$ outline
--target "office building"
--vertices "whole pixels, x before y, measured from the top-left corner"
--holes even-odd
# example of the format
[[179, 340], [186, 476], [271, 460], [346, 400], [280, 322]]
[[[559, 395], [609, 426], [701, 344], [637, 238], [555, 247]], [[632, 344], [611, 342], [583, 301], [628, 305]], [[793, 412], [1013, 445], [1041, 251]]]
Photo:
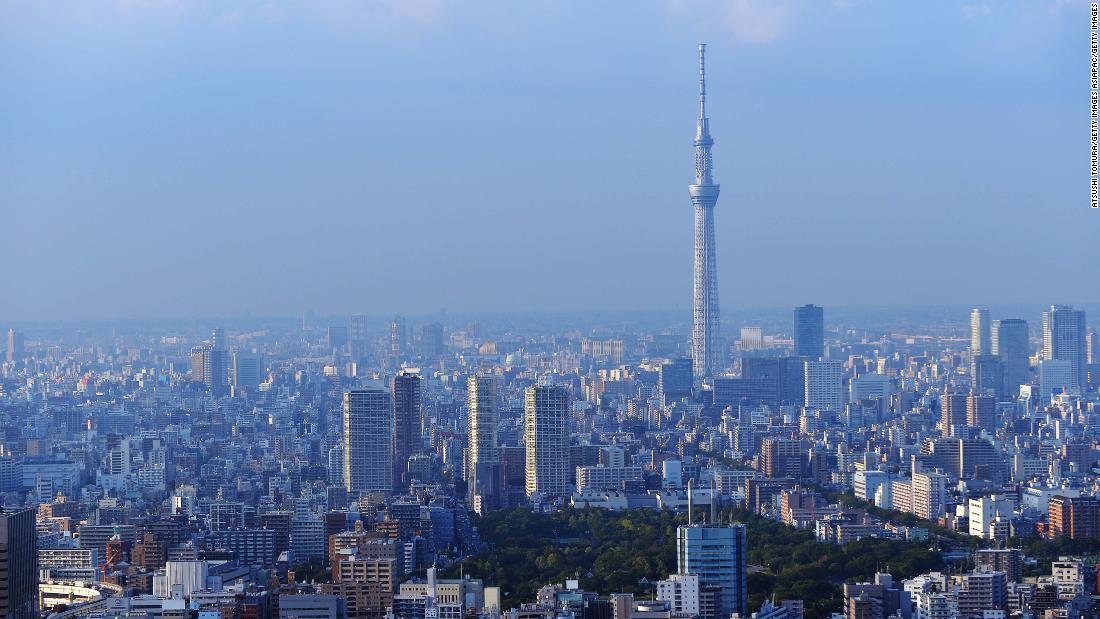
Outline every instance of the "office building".
[[394, 469], [393, 478], [396, 489], [404, 488], [404, 477], [407, 472], [409, 458], [422, 450], [422, 411], [421, 377], [418, 369], [406, 369], [395, 377], [392, 390], [394, 406], [395, 428], [393, 465]]
[[719, 186], [713, 179], [712, 139], [709, 130], [709, 120], [706, 115], [705, 68], [705, 45], [701, 44], [699, 48], [699, 115], [694, 143], [695, 153], [695, 181], [688, 188], [695, 213], [694, 230], [695, 241], [693, 291], [693, 318], [691, 342], [694, 376], [698, 380], [709, 379], [721, 373], [725, 363], [720, 327], [714, 212], [720, 190]]
[[1080, 387], [1087, 383], [1086, 338], [1086, 329], [1085, 312], [1065, 305], [1053, 305], [1050, 310], [1043, 312], [1043, 360], [1061, 360], [1070, 362], [1073, 386]]
[[690, 398], [692, 394], [693, 379], [693, 367], [691, 359], [671, 359], [663, 361], [659, 368], [658, 385], [662, 405], [667, 406], [672, 403], [686, 398]]
[[997, 356], [989, 354], [982, 354], [972, 358], [971, 366], [972, 390], [977, 393], [989, 395], [997, 401], [1002, 401], [1002, 397], [1005, 392], [1004, 368], [1002, 360]]
[[340, 325], [335, 325], [327, 327], [326, 342], [326, 346], [330, 352], [339, 353], [345, 352], [348, 346], [349, 336], [349, 330], [348, 326]]
[[394, 452], [393, 403], [392, 394], [380, 388], [350, 390], [344, 394], [343, 412], [344, 481], [348, 493], [387, 492], [393, 491], [393, 456]]
[[691, 574], [698, 576], [700, 587], [716, 586], [718, 590], [715, 617], [729, 617], [733, 612], [747, 617], [747, 591], [746, 530], [743, 524], [725, 525], [709, 524], [681, 526], [677, 528], [677, 573], [683, 575]]
[[1065, 392], [1072, 393], [1077, 392], [1078, 388], [1077, 381], [1078, 377], [1070, 361], [1064, 360], [1043, 359], [1038, 364], [1040, 404], [1045, 405], [1050, 403], [1052, 394], [1057, 394]]
[[1015, 318], [1009, 318], [993, 321], [991, 331], [992, 349], [991, 353], [1001, 361], [1004, 381], [1003, 393], [1014, 398], [1018, 394], [1020, 385], [1030, 383], [1030, 348], [1028, 324], [1026, 320]]
[[263, 381], [265, 372], [262, 354], [257, 352], [239, 351], [233, 352], [233, 385], [236, 390], [255, 390]]
[[349, 345], [349, 352], [353, 360], [360, 362], [364, 361], [369, 355], [368, 326], [367, 317], [363, 314], [355, 314], [350, 317], [348, 333]]
[[421, 327], [420, 348], [420, 354], [429, 359], [437, 359], [442, 356], [445, 351], [443, 324], [435, 323], [429, 323]]
[[571, 477], [568, 467], [570, 400], [568, 391], [564, 387], [548, 385], [531, 386], [526, 389], [524, 431], [526, 450], [526, 493], [529, 497], [536, 494], [559, 496], [567, 493]]
[[37, 535], [36, 531], [35, 512], [31, 508], [0, 510], [0, 619], [37, 619], [38, 585], [39, 579], [36, 543]]
[[816, 360], [824, 357], [824, 333], [823, 308], [812, 304], [808, 304], [794, 309], [794, 355], [811, 360]]
[[348, 619], [347, 612], [347, 601], [343, 598], [335, 595], [313, 594], [299, 594], [295, 595], [279, 595], [278, 612], [278, 619]]

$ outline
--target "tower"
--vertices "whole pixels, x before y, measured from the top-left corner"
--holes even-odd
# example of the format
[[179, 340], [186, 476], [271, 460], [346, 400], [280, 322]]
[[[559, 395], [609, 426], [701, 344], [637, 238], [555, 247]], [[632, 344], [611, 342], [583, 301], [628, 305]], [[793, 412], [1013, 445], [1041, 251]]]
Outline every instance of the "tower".
[[395, 432], [394, 445], [394, 480], [395, 489], [405, 487], [403, 478], [408, 469], [408, 461], [411, 456], [421, 451], [422, 408], [421, 385], [421, 377], [418, 369], [406, 369], [395, 377], [392, 390], [394, 402]]
[[345, 487], [349, 493], [382, 492], [390, 493], [393, 488], [393, 402], [391, 393], [379, 388], [353, 390], [344, 393], [343, 407], [344, 477]]
[[481, 509], [492, 508], [498, 505], [501, 472], [499, 451], [497, 441], [498, 418], [497, 401], [497, 378], [493, 376], [480, 375], [468, 377], [468, 433], [467, 480], [470, 504], [476, 507], [479, 500]]
[[9, 329], [7, 339], [6, 359], [9, 364], [21, 363], [24, 354], [24, 336], [22, 332]]
[[689, 187], [689, 192], [694, 209], [694, 235], [693, 323], [691, 347], [695, 379], [712, 378], [721, 371], [724, 365], [721, 347], [714, 220], [714, 211], [720, 188], [713, 180], [712, 139], [709, 132], [709, 120], [706, 115], [705, 102], [705, 44], [699, 44], [699, 115], [694, 143], [695, 155], [695, 181]]
[[1028, 327], [1027, 321], [1019, 318], [1008, 318], [993, 321], [991, 331], [992, 354], [1000, 359], [1003, 367], [1004, 385], [1004, 392], [1015, 397], [1019, 392], [1020, 385], [1030, 383], [1030, 349]]
[[569, 393], [561, 386], [540, 385], [527, 388], [525, 396], [526, 494], [530, 496], [539, 493], [559, 496], [566, 493], [568, 480], [569, 427]]
[[971, 310], [970, 319], [970, 345], [972, 357], [991, 354], [991, 326], [989, 313], [988, 309], [980, 308], [975, 308]]
[[[1064, 360], [1070, 363], [1074, 386], [1084, 386], [1087, 382], [1085, 311], [1081, 310], [1074, 310], [1071, 306], [1053, 305], [1050, 310], [1043, 312], [1043, 360]], [[1046, 398], [1050, 394], [1043, 394]]]
[[15, 619], [33, 619], [37, 617], [38, 587], [39, 579], [36, 540], [35, 512], [28, 508], [6, 510], [0, 509], [0, 617]]
[[812, 361], [820, 359], [824, 354], [823, 308], [810, 304], [794, 309], [794, 347], [796, 356], [805, 357]]
[[723, 525], [713, 523], [702, 525], [696, 524], [682, 525], [677, 528], [677, 574], [697, 574], [700, 586], [712, 586], [718, 589], [715, 617], [728, 617], [735, 612], [744, 618], [747, 608], [747, 593], [746, 528], [744, 524]]

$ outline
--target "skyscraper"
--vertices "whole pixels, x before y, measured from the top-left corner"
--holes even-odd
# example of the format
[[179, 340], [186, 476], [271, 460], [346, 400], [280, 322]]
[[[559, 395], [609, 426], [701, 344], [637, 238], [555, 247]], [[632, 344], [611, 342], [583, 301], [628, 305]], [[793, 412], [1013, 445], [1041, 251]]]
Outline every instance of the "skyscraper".
[[690, 525], [677, 527], [677, 573], [698, 575], [701, 586], [715, 586], [719, 589], [714, 617], [728, 617], [733, 613], [738, 613], [743, 617], [747, 616], [747, 592], [746, 529], [744, 524], [722, 525], [712, 524], [703, 525]]
[[6, 510], [0, 508], [0, 618], [9, 619], [37, 619], [38, 584], [39, 580], [36, 544], [37, 535], [36, 531], [35, 512], [29, 508]]
[[482, 508], [492, 508], [499, 505], [500, 481], [500, 460], [497, 440], [498, 416], [497, 394], [498, 390], [498, 378], [493, 376], [480, 375], [468, 377], [468, 437], [469, 445], [467, 455], [467, 480], [470, 504], [475, 505], [480, 501]]
[[1043, 358], [1049, 360], [1064, 360], [1070, 362], [1073, 378], [1075, 382], [1074, 386], [1084, 386], [1087, 381], [1085, 312], [1065, 305], [1053, 305], [1050, 310], [1043, 312]]
[[264, 379], [264, 367], [262, 354], [256, 352], [242, 351], [238, 350], [233, 353], [233, 383], [236, 390], [257, 388]]
[[8, 363], [17, 363], [21, 362], [25, 354], [24, 345], [24, 333], [9, 328], [7, 338], [6, 359]]
[[344, 480], [348, 493], [384, 492], [388, 493], [393, 490], [393, 457], [394, 453], [393, 400], [389, 392], [377, 387], [352, 390], [344, 393], [343, 408]]
[[714, 142], [709, 133], [709, 120], [706, 115], [705, 100], [705, 44], [699, 44], [699, 51], [699, 115], [694, 143], [695, 153], [695, 180], [689, 190], [695, 213], [694, 220], [695, 247], [694, 252], [692, 355], [695, 380], [711, 378], [721, 372], [724, 366], [724, 357], [721, 345], [714, 218], [714, 211], [720, 188], [713, 180], [713, 160], [711, 150]]
[[839, 412], [843, 409], [843, 390], [842, 386], [843, 374], [843, 368], [841, 362], [836, 360], [805, 361], [805, 377], [804, 381], [805, 395], [805, 407], [823, 410], [831, 410]]
[[1015, 397], [1019, 392], [1020, 385], [1030, 383], [1030, 365], [1029, 358], [1030, 354], [1029, 333], [1027, 321], [1019, 318], [1008, 318], [993, 321], [991, 331], [991, 353], [999, 358], [1002, 364], [1004, 380], [1004, 393]]
[[530, 496], [539, 493], [552, 496], [559, 496], [566, 493], [570, 477], [568, 470], [569, 448], [569, 393], [564, 387], [550, 385], [540, 385], [527, 388], [525, 398], [526, 494]]
[[327, 328], [326, 343], [327, 347], [331, 352], [342, 353], [346, 350], [348, 341], [349, 333], [348, 327], [343, 325], [332, 325]]
[[445, 351], [443, 326], [438, 323], [431, 323], [421, 326], [421, 337], [419, 353], [430, 359], [438, 359]]
[[972, 357], [991, 353], [991, 325], [988, 309], [975, 308], [971, 310], [970, 319], [971, 334], [970, 335], [970, 345]]
[[421, 450], [422, 409], [421, 380], [419, 369], [406, 369], [396, 376], [393, 383], [394, 416], [395, 420], [394, 455], [393, 461], [395, 489], [404, 488], [404, 476], [408, 469], [408, 459]]
[[355, 314], [350, 317], [348, 334], [349, 336], [349, 352], [353, 360], [358, 361], [365, 359], [368, 355], [368, 344], [367, 317], [363, 314]]
[[967, 394], [946, 389], [939, 401], [941, 416], [940, 426], [945, 437], [953, 436], [953, 428], [966, 425], [968, 417], [967, 412]]
[[796, 356], [806, 357], [811, 360], [816, 360], [824, 356], [824, 349], [823, 308], [809, 304], [794, 309], [794, 351]]
[[683, 398], [691, 396], [693, 384], [693, 367], [691, 359], [671, 359], [663, 362], [659, 368], [658, 387], [662, 404], [666, 406]]

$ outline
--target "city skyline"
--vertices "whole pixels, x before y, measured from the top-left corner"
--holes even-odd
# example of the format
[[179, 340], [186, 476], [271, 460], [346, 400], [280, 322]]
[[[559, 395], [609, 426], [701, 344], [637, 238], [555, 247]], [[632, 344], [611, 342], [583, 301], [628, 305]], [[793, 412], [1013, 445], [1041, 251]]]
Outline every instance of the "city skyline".
[[[0, 202], [11, 205], [9, 250], [21, 266], [0, 274], [0, 316], [7, 320], [139, 318], [153, 316], [286, 315], [314, 306], [334, 313], [463, 311], [688, 310], [691, 230], [682, 195], [694, 82], [685, 70], [699, 40], [709, 40], [724, 148], [715, 175], [726, 180], [728, 209], [716, 234], [728, 307], [945, 303], [964, 296], [985, 305], [1034, 301], [1019, 280], [1041, 280], [1065, 289], [1100, 275], [1089, 259], [1085, 176], [1073, 172], [1078, 139], [1073, 67], [1086, 71], [1087, 60], [1072, 52], [1072, 34], [1087, 27], [1075, 3], [936, 6], [919, 14], [858, 3], [699, 4], [720, 18], [705, 26], [680, 6], [535, 8], [531, 14], [492, 11], [512, 19], [477, 22], [486, 5], [459, 11], [447, 2], [425, 3], [423, 14], [385, 4], [365, 15], [337, 5], [265, 15], [246, 7], [224, 13], [213, 5], [133, 2], [87, 11], [5, 6], [0, 61], [16, 95], [0, 102], [0, 124], [11, 139], [0, 155]], [[939, 46], [923, 58], [907, 43], [882, 34], [853, 36], [865, 24], [900, 25], [937, 27]], [[409, 183], [417, 183], [424, 214], [411, 229], [405, 215]], [[986, 275], [978, 281], [952, 266], [961, 254]], [[569, 36], [579, 47], [561, 54], [548, 38]], [[473, 32], [481, 42], [453, 55], [446, 51]], [[626, 263], [614, 277], [576, 276]], [[1059, 251], [1049, 251], [1042, 230], [1057, 231]], [[1078, 285], [1076, 305], [1098, 302]], [[288, 34], [306, 53], [275, 44]], [[72, 84], [84, 86], [72, 107]]]

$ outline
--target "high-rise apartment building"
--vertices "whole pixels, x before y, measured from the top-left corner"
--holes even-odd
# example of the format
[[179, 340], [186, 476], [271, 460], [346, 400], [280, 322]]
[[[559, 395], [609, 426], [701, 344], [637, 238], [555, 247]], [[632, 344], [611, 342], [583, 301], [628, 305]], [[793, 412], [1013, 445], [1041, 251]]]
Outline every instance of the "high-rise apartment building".
[[35, 517], [35, 511], [29, 508], [15, 509], [3, 508], [0, 512], [0, 619], [37, 619], [38, 586], [39, 580], [36, 544], [37, 535]]
[[945, 513], [946, 505], [946, 498], [947, 476], [940, 473], [921, 470], [914, 470], [912, 477], [912, 512], [919, 517], [929, 520], [936, 521]]
[[991, 334], [991, 326], [990, 317], [988, 309], [978, 308], [973, 308], [970, 314], [970, 349], [972, 357], [980, 355], [991, 354], [992, 343]]
[[204, 383], [216, 396], [226, 393], [229, 382], [229, 352], [226, 345], [224, 328], [215, 328], [212, 332], [211, 338], [209, 343], [199, 347], [192, 348], [191, 354], [192, 366], [192, 380]]
[[1019, 386], [1030, 382], [1030, 348], [1028, 324], [1026, 320], [1015, 318], [1010, 318], [993, 321], [991, 329], [991, 353], [1001, 360], [1004, 382], [1003, 393], [1013, 397], [1019, 394]]
[[525, 396], [525, 417], [524, 432], [526, 447], [526, 478], [525, 489], [528, 496], [539, 494], [550, 496], [566, 495], [571, 477], [568, 470], [569, 454], [569, 433], [570, 403], [569, 392], [562, 386], [540, 385], [527, 388]]
[[486, 375], [470, 376], [468, 382], [468, 424], [467, 481], [471, 506], [480, 503], [485, 509], [499, 506], [501, 483], [500, 459], [497, 438], [499, 420], [498, 405], [498, 377]]
[[394, 406], [394, 425], [395, 429], [393, 462], [394, 466], [393, 478], [396, 489], [404, 488], [409, 458], [413, 455], [420, 452], [422, 447], [422, 398], [420, 373], [418, 369], [406, 369], [395, 377], [392, 390]]
[[794, 309], [794, 351], [796, 356], [805, 357], [812, 361], [824, 357], [824, 331], [823, 308], [812, 304], [808, 304]]
[[804, 469], [802, 447], [800, 440], [768, 437], [762, 441], [759, 462], [759, 467], [764, 476], [770, 478], [791, 477], [796, 479], [802, 477]]
[[712, 139], [709, 130], [709, 120], [706, 114], [705, 65], [705, 44], [699, 44], [699, 115], [694, 143], [695, 151], [695, 182], [688, 187], [694, 209], [694, 240], [693, 319], [691, 345], [695, 380], [712, 378], [721, 372], [725, 364], [720, 328], [714, 212], [720, 190], [719, 186], [713, 179]]
[[1087, 382], [1086, 339], [1086, 329], [1085, 312], [1066, 305], [1053, 305], [1050, 310], [1043, 312], [1043, 360], [1062, 360], [1070, 362], [1072, 374], [1075, 381], [1073, 386], [1084, 386]]
[[940, 422], [941, 429], [945, 437], [953, 436], [953, 427], [967, 425], [967, 393], [955, 392], [948, 390], [941, 397], [939, 401], [941, 417]]
[[805, 392], [805, 406], [814, 409], [839, 411], [843, 410], [844, 395], [843, 390], [843, 368], [841, 362], [836, 360], [816, 360], [805, 362], [804, 368], [805, 372], [804, 388]]
[[746, 529], [744, 524], [722, 525], [713, 523], [704, 525], [690, 525], [677, 527], [677, 574], [696, 574], [702, 587], [714, 586], [718, 588], [715, 617], [728, 617], [733, 613], [739, 613], [742, 617], [747, 616], [747, 590]]
[[1069, 497], [1058, 495], [1050, 498], [1048, 505], [1049, 521], [1049, 537], [1065, 536], [1074, 539], [1091, 539], [1100, 536], [1100, 500], [1093, 497]]
[[345, 487], [349, 493], [393, 492], [393, 460], [394, 452], [393, 399], [391, 393], [381, 388], [354, 389], [344, 393], [343, 409], [344, 475]]

